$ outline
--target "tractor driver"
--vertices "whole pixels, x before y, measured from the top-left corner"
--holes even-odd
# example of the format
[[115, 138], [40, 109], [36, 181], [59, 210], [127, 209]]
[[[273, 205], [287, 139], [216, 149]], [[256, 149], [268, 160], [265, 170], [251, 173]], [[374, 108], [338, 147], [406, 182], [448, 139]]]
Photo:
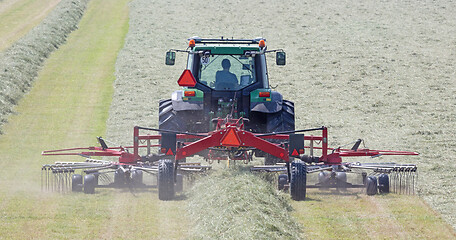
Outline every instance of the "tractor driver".
[[221, 63], [223, 70], [219, 71], [216, 72], [216, 76], [215, 87], [216, 90], [233, 90], [237, 88], [238, 86], [238, 81], [237, 76], [229, 71], [231, 64], [229, 60], [227, 59], [223, 59]]

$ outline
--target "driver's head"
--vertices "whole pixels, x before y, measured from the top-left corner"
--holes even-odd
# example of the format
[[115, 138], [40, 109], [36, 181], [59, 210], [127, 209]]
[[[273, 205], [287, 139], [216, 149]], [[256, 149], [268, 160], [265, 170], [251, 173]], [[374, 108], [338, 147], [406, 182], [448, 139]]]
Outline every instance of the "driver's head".
[[231, 68], [231, 64], [230, 61], [227, 59], [223, 59], [221, 64], [223, 69], [225, 70], [229, 70], [230, 66]]

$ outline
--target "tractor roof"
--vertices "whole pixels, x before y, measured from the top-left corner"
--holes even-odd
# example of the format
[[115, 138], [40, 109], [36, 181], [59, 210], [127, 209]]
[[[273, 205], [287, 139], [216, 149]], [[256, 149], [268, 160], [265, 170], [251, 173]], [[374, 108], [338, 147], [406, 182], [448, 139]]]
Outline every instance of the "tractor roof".
[[192, 41], [194, 45], [193, 51], [206, 50], [210, 50], [212, 54], [244, 54], [245, 51], [261, 51], [259, 44], [261, 40], [265, 41], [265, 38], [245, 39], [229, 39], [225, 38], [215, 39], [206, 39], [198, 37], [193, 37], [188, 39], [190, 42], [189, 46], [192, 47]]

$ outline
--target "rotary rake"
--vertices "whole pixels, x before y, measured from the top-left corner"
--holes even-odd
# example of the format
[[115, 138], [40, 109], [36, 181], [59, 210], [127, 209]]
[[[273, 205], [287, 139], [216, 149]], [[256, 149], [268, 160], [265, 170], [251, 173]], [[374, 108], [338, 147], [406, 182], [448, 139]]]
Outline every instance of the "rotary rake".
[[[417, 167], [413, 164], [344, 162], [342, 157], [377, 157], [383, 155], [419, 155], [414, 152], [379, 150], [359, 148], [363, 140], [357, 140], [351, 149], [328, 148], [328, 131], [326, 127], [274, 133], [253, 133], [244, 129], [244, 119], [219, 119], [213, 120], [217, 122], [216, 130], [206, 133], [192, 133], [142, 127], [134, 127], [133, 146], [123, 147], [108, 147], [104, 140], [99, 136], [100, 147], [78, 148], [44, 151], [41, 155], [50, 156], [81, 156], [87, 159], [83, 162], [57, 162], [42, 167], [42, 189], [63, 192], [72, 191], [76, 192], [95, 193], [95, 188], [144, 188], [157, 187], [160, 200], [169, 200], [174, 198], [175, 193], [183, 189], [183, 176], [206, 172], [212, 166], [199, 163], [187, 163], [187, 157], [198, 155], [203, 157], [208, 162], [225, 160], [238, 161], [249, 163], [255, 155], [262, 156], [269, 154], [282, 160], [282, 162], [272, 165], [251, 166], [251, 172], [279, 172], [278, 185], [279, 190], [289, 190], [294, 200], [305, 200], [306, 188], [336, 188], [340, 189], [353, 188], [365, 188], [368, 195], [392, 192], [407, 194], [414, 194], [417, 177]], [[348, 183], [347, 174], [360, 174], [363, 183], [358, 184]], [[307, 175], [318, 173], [318, 182], [314, 184], [307, 184]], [[145, 182], [142, 173], [155, 176], [156, 181]], [[117, 157], [117, 161], [98, 160], [91, 157]], [[139, 134], [145, 131], [156, 131], [159, 135]], [[320, 132], [322, 135], [304, 135], [303, 132]], [[151, 144], [155, 140], [159, 144]], [[159, 151], [151, 151], [155, 147]]]

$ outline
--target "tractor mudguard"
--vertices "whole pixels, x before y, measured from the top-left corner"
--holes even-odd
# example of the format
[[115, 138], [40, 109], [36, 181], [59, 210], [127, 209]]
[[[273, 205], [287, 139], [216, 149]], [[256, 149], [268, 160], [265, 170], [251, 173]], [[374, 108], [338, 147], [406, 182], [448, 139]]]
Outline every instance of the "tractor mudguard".
[[[203, 92], [197, 89], [193, 89], [189, 90], [178, 90], [172, 93], [172, 103], [173, 109], [176, 111], [189, 110], [203, 110], [204, 105], [203, 98]], [[185, 97], [184, 95], [184, 91], [195, 91], [195, 96]]]
[[[270, 89], [258, 89], [256, 90], [251, 92], [250, 97], [250, 110], [253, 111], [265, 113], [274, 113], [278, 112], [282, 110], [283, 98], [281, 94], [275, 91], [271, 91]], [[259, 94], [264, 92], [270, 92], [270, 97], [260, 97]]]

